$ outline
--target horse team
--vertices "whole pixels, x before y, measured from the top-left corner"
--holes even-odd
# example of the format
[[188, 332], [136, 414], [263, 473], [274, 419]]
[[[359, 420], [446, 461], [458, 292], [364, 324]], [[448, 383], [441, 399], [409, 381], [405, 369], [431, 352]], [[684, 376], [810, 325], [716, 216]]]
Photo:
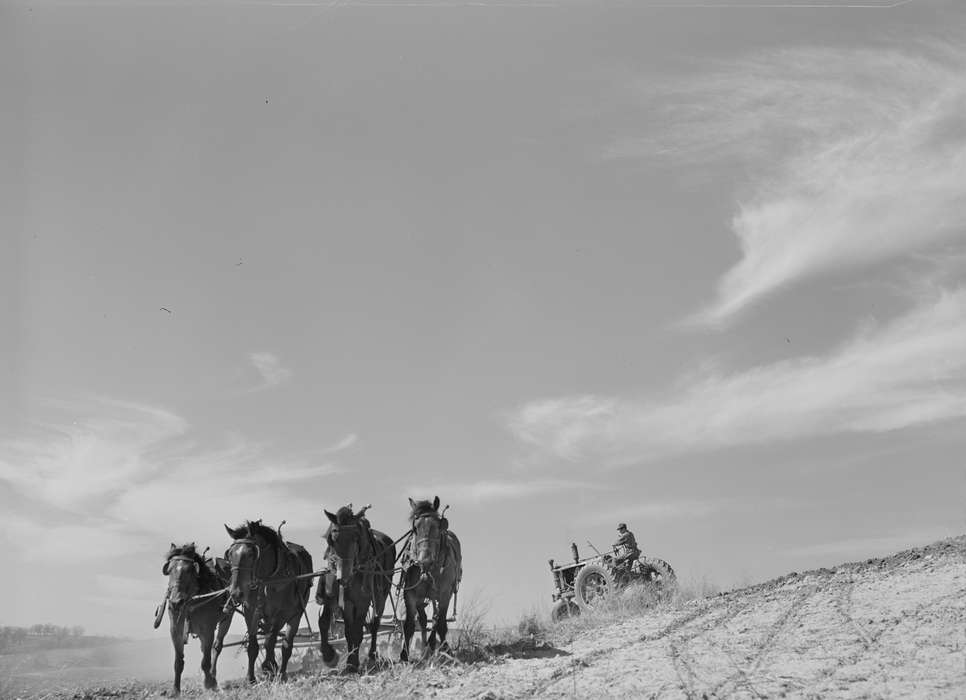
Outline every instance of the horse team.
[[[249, 520], [237, 528], [225, 527], [232, 540], [223, 559], [212, 560], [197, 552], [194, 543], [181, 546], [171, 545], [162, 570], [169, 580], [165, 601], [154, 622], [158, 626], [166, 607], [175, 654], [174, 693], [180, 693], [185, 645], [190, 632], [200, 639], [205, 688], [217, 688], [216, 669], [218, 657], [235, 612], [242, 614], [247, 629], [248, 681], [254, 683], [260, 633], [264, 640], [265, 657], [261, 669], [271, 676], [284, 679], [299, 624], [309, 601], [313, 578], [318, 577], [315, 600], [321, 607], [319, 618], [320, 650], [323, 662], [334, 667], [339, 656], [328, 640], [333, 614], [342, 614], [347, 652], [346, 669], [357, 670], [366, 619], [371, 611], [369, 660], [377, 659], [377, 634], [396, 570], [401, 572], [398, 584], [405, 601], [404, 638], [399, 660], [406, 661], [418, 617], [425, 649], [427, 642], [427, 602], [433, 602], [434, 614], [428, 641], [428, 651], [446, 647], [448, 607], [462, 577], [461, 543], [439, 510], [439, 497], [431, 501], [410, 501], [410, 530], [397, 540], [371, 527], [364, 508], [355, 513], [350, 505], [333, 512], [323, 511], [329, 522], [324, 538], [327, 546], [324, 571], [314, 572], [311, 556], [304, 546], [283, 540], [280, 530]], [[281, 634], [281, 664], [276, 663], [275, 647]], [[396, 545], [402, 542], [398, 558]]]

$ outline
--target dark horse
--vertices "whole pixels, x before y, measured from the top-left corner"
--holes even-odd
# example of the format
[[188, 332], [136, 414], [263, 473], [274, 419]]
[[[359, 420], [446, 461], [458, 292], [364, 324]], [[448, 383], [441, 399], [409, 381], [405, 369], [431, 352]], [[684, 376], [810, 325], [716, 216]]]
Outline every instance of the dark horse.
[[[261, 628], [265, 635], [264, 647], [266, 656], [261, 668], [271, 676], [277, 674], [284, 681], [294, 638], [307, 603], [311, 587], [311, 578], [294, 580], [294, 576], [312, 573], [312, 558], [302, 545], [283, 541], [279, 533], [259, 521], [249, 521], [235, 529], [224, 526], [234, 541], [225, 554], [231, 569], [227, 609], [240, 604], [247, 627], [248, 681], [255, 683], [254, 665], [258, 654], [258, 633]], [[275, 661], [275, 644], [280, 631], [288, 626], [282, 642], [282, 660], [280, 668]]]
[[[201, 667], [205, 677], [204, 683], [205, 689], [214, 689], [218, 687], [216, 676], [217, 661], [232, 620], [233, 612], [224, 612], [221, 607], [228, 594], [208, 595], [225, 589], [228, 580], [216, 568], [214, 563], [197, 553], [194, 542], [179, 547], [172, 543], [161, 572], [168, 576], [168, 587], [165, 599], [169, 617], [171, 638], [175, 653], [174, 670], [174, 695], [180, 694], [182, 673], [184, 666], [184, 649], [189, 633], [193, 633], [199, 638], [202, 651]], [[160, 612], [156, 626], [160, 623]]]
[[333, 611], [341, 608], [348, 654], [345, 668], [356, 671], [359, 666], [359, 652], [364, 636], [364, 626], [367, 614], [371, 610], [369, 660], [377, 659], [377, 635], [391, 586], [396, 556], [395, 545], [389, 536], [372, 528], [364, 515], [366, 508], [354, 514], [351, 505], [340, 508], [336, 514], [323, 511], [330, 522], [325, 538], [328, 548], [326, 554], [330, 571], [319, 579], [315, 601], [323, 607], [319, 619], [320, 645], [323, 661], [330, 666], [337, 662], [337, 654], [327, 639]]
[[441, 649], [447, 648], [446, 642], [448, 609], [451, 597], [455, 594], [462, 576], [461, 545], [456, 535], [449, 529], [447, 520], [439, 514], [439, 497], [432, 501], [413, 501], [410, 497], [412, 532], [408, 551], [404, 554], [402, 582], [404, 589], [406, 616], [404, 624], [404, 641], [400, 656], [400, 661], [408, 661], [410, 644], [415, 628], [415, 617], [419, 617], [424, 648], [426, 648], [426, 601], [432, 601], [434, 610], [433, 624], [429, 639], [429, 650], [434, 652], [438, 636]]

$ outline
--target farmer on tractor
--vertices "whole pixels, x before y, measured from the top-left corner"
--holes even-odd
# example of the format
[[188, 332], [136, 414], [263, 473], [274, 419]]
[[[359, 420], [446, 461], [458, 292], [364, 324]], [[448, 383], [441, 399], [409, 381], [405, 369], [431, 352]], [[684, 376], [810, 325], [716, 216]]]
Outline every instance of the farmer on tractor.
[[619, 523], [617, 530], [620, 534], [620, 536], [613, 546], [619, 553], [615, 560], [615, 566], [629, 570], [633, 564], [639, 557], [641, 553], [633, 533], [627, 529], [626, 523]]

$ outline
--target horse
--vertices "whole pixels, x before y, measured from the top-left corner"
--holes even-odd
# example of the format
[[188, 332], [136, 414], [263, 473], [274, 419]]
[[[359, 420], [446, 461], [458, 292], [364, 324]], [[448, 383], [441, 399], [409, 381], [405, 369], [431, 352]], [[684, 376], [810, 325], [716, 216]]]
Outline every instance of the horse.
[[427, 619], [425, 608], [427, 601], [432, 601], [434, 608], [433, 625], [429, 640], [429, 653], [436, 651], [437, 636], [442, 650], [448, 648], [446, 641], [448, 609], [451, 597], [455, 594], [462, 577], [462, 565], [461, 546], [457, 536], [449, 529], [447, 520], [439, 512], [439, 499], [437, 495], [432, 502], [409, 499], [410, 507], [411, 537], [408, 551], [404, 555], [401, 582], [404, 592], [406, 615], [404, 623], [404, 641], [400, 655], [400, 661], [409, 661], [409, 648], [415, 628], [415, 617], [419, 616], [423, 645], [426, 650], [426, 631]]
[[[199, 639], [202, 651], [201, 667], [205, 678], [204, 683], [205, 689], [217, 689], [216, 671], [217, 661], [232, 620], [233, 612], [223, 612], [220, 599], [227, 594], [208, 595], [225, 589], [227, 581], [212, 561], [206, 560], [197, 551], [194, 543], [177, 546], [172, 542], [162, 568], [162, 573], [168, 577], [168, 586], [165, 600], [169, 618], [171, 638], [175, 653], [173, 694], [179, 696], [181, 688], [181, 678], [184, 665], [184, 649], [189, 633], [195, 634]], [[155, 626], [160, 625], [160, 612]]]
[[[257, 636], [260, 626], [265, 633], [264, 646], [266, 656], [261, 669], [270, 676], [285, 680], [287, 667], [293, 648], [293, 641], [306, 606], [311, 587], [311, 579], [307, 577], [296, 581], [295, 576], [312, 574], [312, 559], [306, 549], [298, 544], [283, 541], [280, 533], [258, 521], [247, 521], [238, 528], [224, 527], [233, 541], [224, 555], [230, 566], [229, 598], [224, 609], [240, 606], [247, 625], [248, 681], [255, 684], [254, 667], [259, 648]], [[282, 660], [280, 668], [275, 659], [275, 645], [279, 634], [284, 626], [286, 630], [282, 643]]]
[[339, 508], [335, 514], [322, 509], [330, 524], [325, 535], [329, 572], [319, 579], [315, 600], [322, 608], [319, 618], [320, 648], [323, 662], [332, 667], [338, 662], [338, 655], [327, 640], [333, 609], [342, 609], [347, 651], [346, 669], [354, 671], [359, 668], [359, 652], [364, 636], [364, 626], [367, 613], [371, 608], [369, 661], [377, 660], [377, 636], [386, 602], [390, 593], [396, 556], [395, 544], [389, 536], [371, 527], [365, 513], [368, 506], [355, 514], [350, 505]]

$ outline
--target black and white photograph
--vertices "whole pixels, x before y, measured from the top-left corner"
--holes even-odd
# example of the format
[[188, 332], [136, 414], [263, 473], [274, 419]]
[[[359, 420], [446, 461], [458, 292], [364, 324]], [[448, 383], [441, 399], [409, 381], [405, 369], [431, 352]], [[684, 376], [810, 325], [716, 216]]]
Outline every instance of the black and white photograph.
[[860, 699], [966, 697], [966, 1], [947, 0], [0, 0], [0, 699], [103, 700], [186, 697], [249, 700], [444, 698]]

